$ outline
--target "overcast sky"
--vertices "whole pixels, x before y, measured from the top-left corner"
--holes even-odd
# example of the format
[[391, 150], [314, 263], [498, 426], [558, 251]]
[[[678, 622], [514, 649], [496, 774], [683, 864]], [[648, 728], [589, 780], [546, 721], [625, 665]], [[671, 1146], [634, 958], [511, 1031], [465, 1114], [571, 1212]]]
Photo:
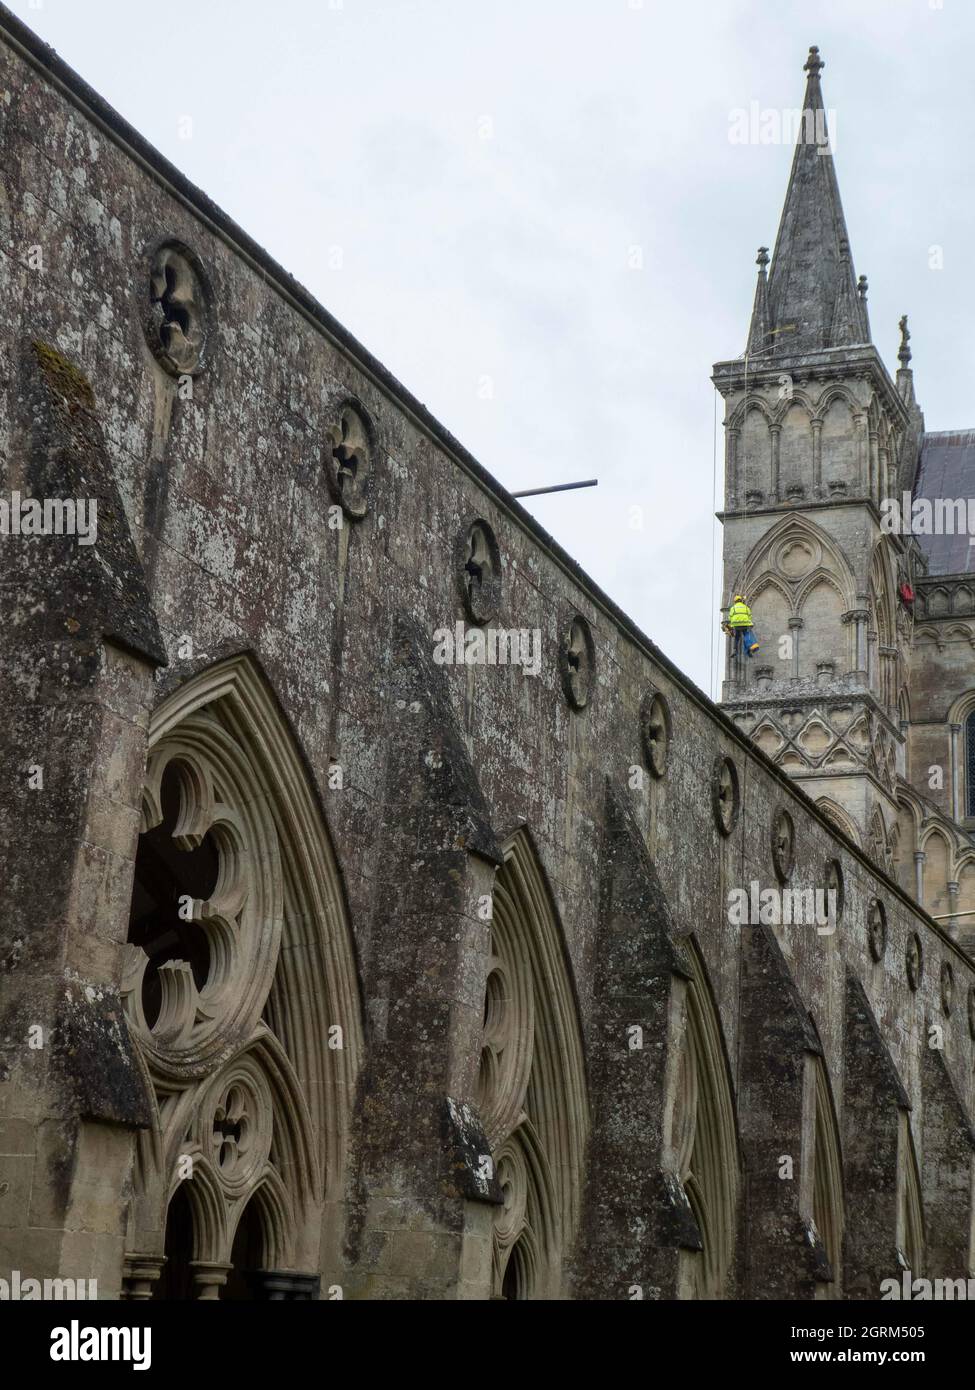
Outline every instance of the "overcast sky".
[[599, 489], [532, 500], [536, 517], [669, 655], [707, 690], [719, 592], [712, 592], [714, 401], [711, 364], [742, 353], [754, 286], [756, 247], [773, 243], [793, 152], [785, 143], [732, 143], [736, 110], [777, 111], [801, 107], [807, 47], [818, 43], [826, 63], [823, 86], [856, 271], [869, 275], [872, 334], [890, 369], [896, 368], [897, 318], [910, 313], [916, 385], [929, 429], [975, 426], [975, 191], [971, 167], [975, 138], [975, 5], [969, 0], [690, 0], [278, 0], [8, 0], [9, 5], [128, 120], [290, 270], [510, 489], [598, 476]]

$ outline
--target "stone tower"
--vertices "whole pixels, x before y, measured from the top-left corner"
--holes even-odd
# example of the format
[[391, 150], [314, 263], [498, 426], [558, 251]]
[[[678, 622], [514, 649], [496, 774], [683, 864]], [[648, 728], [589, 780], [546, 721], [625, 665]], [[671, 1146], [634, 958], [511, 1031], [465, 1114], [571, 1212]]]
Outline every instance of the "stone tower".
[[884, 534], [879, 502], [911, 488], [923, 420], [914, 398], [906, 326], [903, 322], [899, 371], [893, 380], [871, 340], [865, 276], [856, 277], [829, 140], [821, 83], [822, 59], [814, 46], [805, 65], [807, 82], [793, 163], [770, 270], [767, 248], [760, 248], [754, 306], [744, 355], [715, 365], [713, 380], [725, 403], [724, 604], [743, 591], [752, 606], [761, 650], [750, 659], [728, 655], [722, 699], [737, 723], [817, 800], [838, 824], [889, 866], [897, 832], [896, 777], [905, 775], [906, 687], [913, 615], [899, 588], [913, 579], [916, 551], [910, 537]]

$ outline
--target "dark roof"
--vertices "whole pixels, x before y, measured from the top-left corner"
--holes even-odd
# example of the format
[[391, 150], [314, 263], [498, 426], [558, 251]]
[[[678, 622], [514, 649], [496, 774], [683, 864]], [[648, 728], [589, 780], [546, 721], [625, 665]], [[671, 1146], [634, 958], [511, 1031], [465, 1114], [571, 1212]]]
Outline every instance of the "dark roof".
[[[970, 430], [924, 433], [914, 497], [934, 501], [941, 498], [962, 499], [975, 498], [975, 429]], [[917, 535], [917, 540], [928, 561], [930, 574], [950, 574], [975, 572], [975, 545], [970, 545], [968, 532], [959, 534]]]

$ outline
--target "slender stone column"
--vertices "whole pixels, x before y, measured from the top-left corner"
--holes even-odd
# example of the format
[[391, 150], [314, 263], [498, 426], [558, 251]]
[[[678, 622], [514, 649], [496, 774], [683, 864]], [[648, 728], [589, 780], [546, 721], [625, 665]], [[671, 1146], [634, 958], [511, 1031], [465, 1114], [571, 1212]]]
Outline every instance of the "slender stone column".
[[780, 446], [781, 424], [772, 424], [770, 428], [771, 444], [771, 496], [773, 501], [778, 501], [780, 497], [779, 475], [780, 465]]
[[127, 1254], [124, 1259], [121, 1297], [126, 1300], [137, 1301], [147, 1301], [153, 1297], [154, 1285], [159, 1279], [167, 1258], [163, 1255], [151, 1255]]
[[867, 682], [872, 690], [878, 679], [876, 652], [878, 634], [876, 630], [867, 631]]
[[726, 477], [728, 481], [728, 503], [731, 508], [736, 508], [739, 504], [739, 497], [743, 496], [743, 479], [738, 477], [739, 459], [739, 439], [740, 433], [738, 427], [726, 427]]
[[799, 656], [800, 630], [803, 625], [803, 618], [794, 616], [789, 618], [789, 625], [792, 636], [792, 680], [799, 680]]
[[866, 485], [865, 466], [864, 416], [861, 412], [853, 415], [855, 438], [856, 462], [856, 471], [858, 490], [862, 493]]
[[853, 673], [865, 677], [867, 664], [865, 636], [865, 629], [868, 613], [866, 609], [852, 609], [843, 615], [842, 619], [843, 623], [851, 623], [855, 624], [853, 662]]
[[866, 640], [866, 624], [868, 616], [866, 609], [857, 612], [855, 616], [856, 626], [856, 649], [857, 671], [866, 674], [868, 662]]
[[883, 704], [889, 709], [893, 709], [896, 700], [895, 683], [895, 664], [897, 656], [897, 648], [893, 646], [881, 646], [877, 647], [880, 657], [880, 686]]
[[953, 818], [957, 821], [961, 820], [960, 775], [958, 752], [959, 735], [962, 727], [960, 723], [951, 723], [950, 728], [950, 762], [952, 809]]
[[923, 906], [923, 867], [926, 856], [924, 851], [919, 850], [914, 852], [916, 892], [916, 897], [919, 904]]
[[193, 1283], [197, 1291], [197, 1299], [201, 1301], [219, 1301], [220, 1291], [226, 1284], [233, 1265], [214, 1262], [195, 1261], [191, 1263]]
[[812, 491], [817, 493], [822, 492], [822, 420], [813, 420], [812, 425]]

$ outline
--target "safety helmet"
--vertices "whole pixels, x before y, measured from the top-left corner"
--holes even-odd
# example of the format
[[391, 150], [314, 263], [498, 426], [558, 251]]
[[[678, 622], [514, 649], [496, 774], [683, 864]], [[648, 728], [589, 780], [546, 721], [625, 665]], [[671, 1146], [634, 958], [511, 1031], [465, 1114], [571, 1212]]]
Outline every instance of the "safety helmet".
[[745, 602], [745, 595], [740, 593], [734, 595], [734, 602]]

